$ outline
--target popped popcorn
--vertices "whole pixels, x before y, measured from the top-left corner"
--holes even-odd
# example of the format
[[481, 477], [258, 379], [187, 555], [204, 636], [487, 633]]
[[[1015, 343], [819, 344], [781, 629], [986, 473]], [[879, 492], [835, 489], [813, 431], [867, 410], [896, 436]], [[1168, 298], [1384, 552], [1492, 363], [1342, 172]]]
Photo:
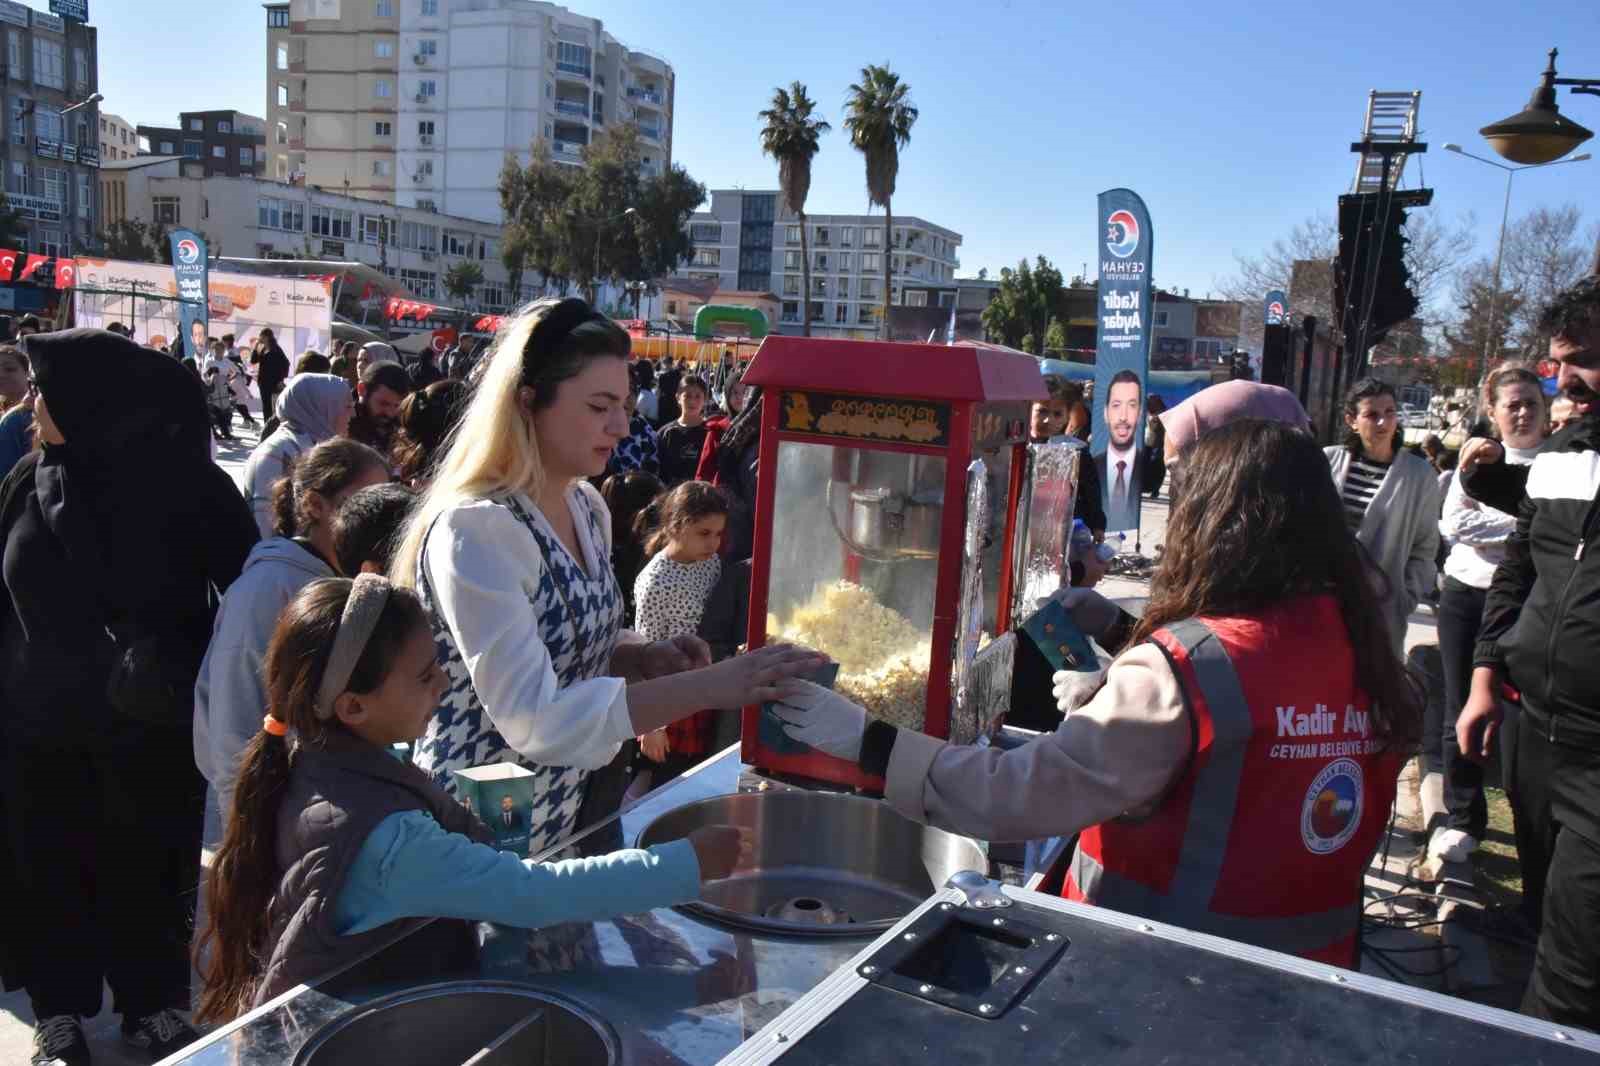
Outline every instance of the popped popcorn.
[[787, 623], [781, 625], [774, 616], [768, 616], [768, 638], [798, 643], [828, 653], [840, 666], [835, 690], [865, 708], [871, 714], [900, 727], [921, 730], [925, 722], [928, 667], [931, 650], [930, 637], [902, 615], [878, 602], [868, 589], [846, 580], [823, 587], [810, 603], [795, 609]]

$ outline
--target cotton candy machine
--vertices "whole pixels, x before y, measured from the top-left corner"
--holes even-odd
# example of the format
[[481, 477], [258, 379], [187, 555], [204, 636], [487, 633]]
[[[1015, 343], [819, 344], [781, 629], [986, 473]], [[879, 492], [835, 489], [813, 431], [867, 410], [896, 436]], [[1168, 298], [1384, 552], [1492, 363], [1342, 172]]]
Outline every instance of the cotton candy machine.
[[736, 825], [753, 830], [756, 851], [747, 867], [706, 888], [702, 900], [684, 906], [684, 911], [738, 928], [761, 932], [811, 936], [876, 936], [918, 905], [958, 871], [987, 869], [987, 857], [975, 841], [909, 821], [879, 801], [835, 793], [771, 790], [722, 796], [681, 806], [656, 819], [639, 835], [639, 847], [683, 837], [705, 825]]

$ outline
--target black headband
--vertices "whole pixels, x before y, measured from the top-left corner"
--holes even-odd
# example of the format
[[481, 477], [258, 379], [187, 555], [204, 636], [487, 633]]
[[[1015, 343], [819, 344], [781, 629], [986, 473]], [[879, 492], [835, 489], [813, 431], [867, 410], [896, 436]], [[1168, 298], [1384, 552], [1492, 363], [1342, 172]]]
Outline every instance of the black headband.
[[533, 384], [542, 363], [547, 360], [557, 345], [580, 326], [590, 321], [605, 320], [605, 316], [598, 312], [581, 298], [569, 297], [561, 300], [544, 312], [532, 331], [522, 356], [522, 379], [524, 384]]

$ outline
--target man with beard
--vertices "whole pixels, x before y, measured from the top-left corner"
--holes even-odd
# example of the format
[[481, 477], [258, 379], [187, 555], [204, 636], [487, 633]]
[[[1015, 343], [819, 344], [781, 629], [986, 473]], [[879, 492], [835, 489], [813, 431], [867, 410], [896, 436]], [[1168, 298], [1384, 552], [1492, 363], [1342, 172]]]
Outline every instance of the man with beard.
[[1542, 914], [1535, 899], [1527, 909], [1540, 928], [1534, 972], [1521, 1006], [1525, 1014], [1600, 1031], [1600, 655], [1600, 475], [1600, 276], [1590, 276], [1556, 298], [1540, 319], [1539, 333], [1550, 336], [1550, 359], [1558, 364], [1559, 393], [1573, 404], [1574, 420], [1542, 445], [1530, 466], [1507, 464], [1501, 445], [1490, 440], [1471, 440], [1461, 451], [1462, 488], [1474, 499], [1519, 516], [1489, 590], [1475, 654], [1471, 692], [1457, 722], [1457, 736], [1463, 755], [1486, 759], [1502, 718], [1502, 685], [1510, 684], [1521, 702], [1521, 714], [1504, 736], [1511, 765], [1507, 779], [1524, 882], [1532, 894], [1543, 876]]
[[1113, 376], [1108, 387], [1103, 414], [1108, 431], [1107, 450], [1092, 457], [1104, 496], [1105, 528], [1110, 531], [1132, 530], [1138, 525], [1142, 467], [1142, 450], [1135, 441], [1142, 405], [1142, 388], [1139, 376], [1132, 370], [1122, 370]]
[[357, 410], [350, 423], [348, 436], [375, 449], [382, 455], [389, 456], [402, 402], [411, 390], [411, 380], [405, 369], [396, 362], [373, 362], [366, 367], [357, 385]]

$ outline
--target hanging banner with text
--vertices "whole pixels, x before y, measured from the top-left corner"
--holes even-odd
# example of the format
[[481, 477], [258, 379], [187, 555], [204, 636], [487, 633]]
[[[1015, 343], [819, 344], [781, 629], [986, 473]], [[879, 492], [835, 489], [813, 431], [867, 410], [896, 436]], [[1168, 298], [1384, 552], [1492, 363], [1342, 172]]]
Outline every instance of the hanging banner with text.
[[178, 296], [182, 302], [179, 306], [180, 335], [183, 339], [185, 354], [200, 363], [206, 358], [205, 341], [207, 336], [208, 310], [207, 273], [208, 265], [205, 241], [197, 234], [185, 228], [170, 232], [172, 261]]
[[1265, 294], [1263, 309], [1263, 320], [1265, 325], [1284, 325], [1288, 323], [1288, 301], [1287, 294], [1282, 290], [1270, 290]]
[[1137, 543], [1144, 458], [1143, 418], [1150, 344], [1152, 233], [1148, 211], [1142, 199], [1131, 190], [1118, 188], [1099, 194], [1097, 243], [1099, 254], [1098, 312], [1093, 425], [1090, 456], [1100, 474], [1108, 532], [1133, 531]]

